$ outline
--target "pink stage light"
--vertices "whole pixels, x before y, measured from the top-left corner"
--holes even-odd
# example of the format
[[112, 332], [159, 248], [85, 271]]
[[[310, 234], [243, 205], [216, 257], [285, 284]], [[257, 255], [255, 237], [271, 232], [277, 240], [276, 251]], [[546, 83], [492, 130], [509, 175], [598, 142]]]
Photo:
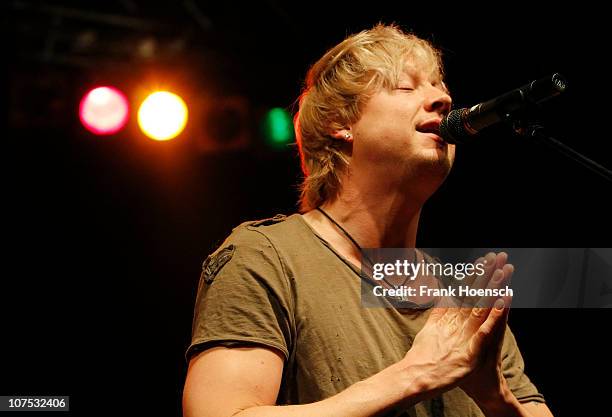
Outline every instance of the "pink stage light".
[[85, 128], [97, 135], [111, 135], [121, 130], [127, 122], [129, 115], [129, 105], [126, 96], [116, 88], [108, 86], [102, 86], [90, 90], [83, 98], [80, 103], [79, 110], [79, 116], [81, 121]]

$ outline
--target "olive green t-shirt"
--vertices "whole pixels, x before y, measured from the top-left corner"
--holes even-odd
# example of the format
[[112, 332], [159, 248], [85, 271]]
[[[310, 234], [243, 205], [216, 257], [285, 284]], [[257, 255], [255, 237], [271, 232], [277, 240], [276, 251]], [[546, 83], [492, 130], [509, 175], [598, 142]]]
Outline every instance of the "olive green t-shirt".
[[[410, 348], [415, 336], [424, 324], [430, 310], [399, 310], [392, 308], [363, 308], [361, 304], [360, 271], [343, 257], [311, 228], [299, 213], [288, 216], [278, 215], [271, 219], [244, 223], [237, 227], [219, 248], [206, 259], [200, 279], [194, 314], [191, 344], [186, 353], [187, 360], [198, 352], [213, 346], [259, 345], [275, 348], [285, 355], [283, 376], [277, 404], [300, 404], [318, 401], [329, 397], [401, 360]], [[474, 402], [458, 387], [442, 394], [440, 398], [422, 402], [408, 410], [393, 411], [389, 415], [464, 417], [484, 415]], [[514, 394], [520, 402], [545, 401], [524, 372], [524, 363], [512, 333], [507, 329], [503, 345], [503, 373]]]

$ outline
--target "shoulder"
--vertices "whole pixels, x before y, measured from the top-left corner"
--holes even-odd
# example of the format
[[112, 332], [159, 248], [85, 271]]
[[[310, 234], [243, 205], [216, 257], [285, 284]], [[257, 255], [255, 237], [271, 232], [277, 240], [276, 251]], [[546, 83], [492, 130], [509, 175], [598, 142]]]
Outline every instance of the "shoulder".
[[288, 216], [283, 214], [278, 214], [272, 217], [256, 220], [246, 221], [233, 228], [228, 237], [211, 253], [205, 259], [202, 266], [203, 276], [207, 278], [207, 282], [212, 281], [219, 271], [227, 264], [253, 265], [258, 264], [275, 266], [280, 267], [280, 257], [277, 249], [278, 245], [283, 245], [282, 238], [279, 242], [279, 237], [291, 235], [290, 229], [295, 229], [295, 215]]
[[302, 233], [306, 231], [304, 223], [299, 214], [294, 214], [288, 215], [282, 214], [278, 214], [272, 217], [256, 220], [252, 220], [244, 222], [232, 229], [232, 233], [228, 237], [224, 243], [232, 243], [236, 245], [251, 247], [269, 247], [286, 243], [292, 241]]
[[230, 246], [234, 248], [237, 246], [249, 248], [255, 248], [265, 246], [268, 241], [265, 231], [266, 227], [272, 225], [285, 221], [288, 217], [282, 214], [278, 214], [272, 217], [258, 220], [252, 220], [246, 221], [234, 227], [230, 233], [211, 255], [216, 255], [217, 253]]

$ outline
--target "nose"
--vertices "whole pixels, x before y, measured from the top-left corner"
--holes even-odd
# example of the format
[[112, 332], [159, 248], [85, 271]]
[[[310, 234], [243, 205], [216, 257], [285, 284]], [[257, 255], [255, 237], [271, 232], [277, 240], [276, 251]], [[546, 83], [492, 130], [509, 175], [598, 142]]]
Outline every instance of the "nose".
[[452, 100], [449, 94], [443, 89], [437, 86], [431, 85], [428, 91], [425, 104], [425, 109], [430, 112], [437, 112], [441, 115], [445, 116], [450, 112], [452, 104]]

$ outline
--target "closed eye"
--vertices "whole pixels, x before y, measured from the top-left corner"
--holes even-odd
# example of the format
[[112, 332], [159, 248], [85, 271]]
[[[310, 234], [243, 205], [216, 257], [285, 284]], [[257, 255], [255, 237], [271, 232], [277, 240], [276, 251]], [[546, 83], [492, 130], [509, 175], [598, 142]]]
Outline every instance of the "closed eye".
[[414, 91], [414, 88], [404, 87], [399, 87], [394, 90], [410, 91]]

